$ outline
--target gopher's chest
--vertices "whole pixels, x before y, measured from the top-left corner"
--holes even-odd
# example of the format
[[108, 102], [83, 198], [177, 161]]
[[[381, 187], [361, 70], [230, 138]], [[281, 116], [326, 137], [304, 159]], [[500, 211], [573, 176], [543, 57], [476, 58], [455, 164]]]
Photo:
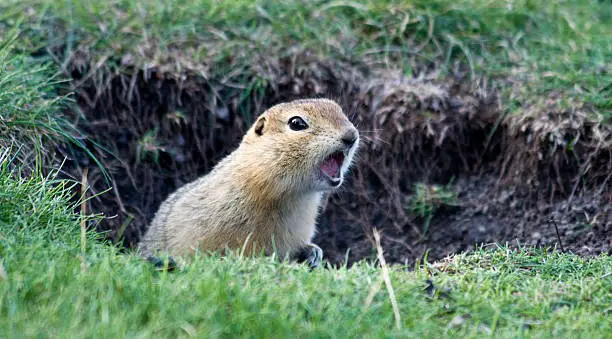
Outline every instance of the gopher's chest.
[[256, 229], [251, 230], [258, 240], [266, 243], [273, 238], [277, 250], [284, 252], [288, 251], [290, 252], [307, 244], [310, 243], [316, 229], [316, 221], [319, 210], [320, 198], [320, 194], [314, 194], [289, 204], [285, 204], [277, 209], [272, 209], [256, 223]]

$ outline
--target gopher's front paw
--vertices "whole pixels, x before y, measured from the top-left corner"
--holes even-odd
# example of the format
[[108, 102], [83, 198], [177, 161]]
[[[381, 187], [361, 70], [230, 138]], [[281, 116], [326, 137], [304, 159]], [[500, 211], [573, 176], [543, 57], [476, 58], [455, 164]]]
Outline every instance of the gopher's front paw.
[[165, 270], [168, 271], [172, 271], [178, 267], [178, 266], [175, 261], [172, 257], [167, 257], [165, 261], [164, 259], [158, 257], [152, 256], [150, 256], [146, 258], [149, 262], [153, 264], [156, 270], [161, 271]]
[[306, 262], [311, 269], [317, 268], [321, 263], [323, 255], [322, 249], [316, 245], [311, 243], [307, 245], [303, 248], [296, 254], [295, 259], [298, 262]]

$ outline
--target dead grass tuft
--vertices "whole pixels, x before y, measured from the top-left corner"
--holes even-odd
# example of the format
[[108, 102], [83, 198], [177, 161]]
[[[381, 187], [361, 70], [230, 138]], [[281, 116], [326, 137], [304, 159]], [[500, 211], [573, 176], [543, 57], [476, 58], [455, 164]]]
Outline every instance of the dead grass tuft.
[[521, 114], [509, 116], [505, 122], [508, 127], [504, 143], [507, 150], [506, 157], [502, 159], [501, 173], [505, 180], [520, 178], [528, 185], [540, 188], [553, 195], [558, 194], [571, 199], [579, 189], [598, 189], [611, 193], [608, 184], [612, 169], [612, 126], [603, 123], [603, 117], [598, 115], [591, 107], [562, 93], [552, 93], [544, 98], [537, 97], [522, 104]]

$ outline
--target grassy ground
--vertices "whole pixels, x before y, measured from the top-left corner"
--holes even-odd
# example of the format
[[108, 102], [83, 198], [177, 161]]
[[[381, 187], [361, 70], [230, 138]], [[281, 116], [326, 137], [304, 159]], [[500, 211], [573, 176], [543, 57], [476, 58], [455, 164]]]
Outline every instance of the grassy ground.
[[[565, 98], [593, 105], [597, 114], [609, 115], [612, 110], [612, 44], [607, 43], [612, 33], [612, 5], [605, 1], [544, 2], [540, 1], [411, 1], [318, 2], [294, 1], [284, 5], [266, 1], [215, 2], [117, 1], [4, 1], [0, 4], [0, 265], [0, 330], [3, 337], [130, 337], [175, 336], [223, 337], [246, 336], [266, 337], [425, 336], [577, 337], [596, 338], [612, 333], [612, 258], [606, 255], [588, 259], [553, 251], [494, 249], [459, 255], [439, 264], [419, 266], [413, 271], [397, 265], [389, 269], [395, 298], [391, 298], [377, 264], [360, 263], [350, 268], [309, 271], [304, 267], [265, 259], [204, 257], [174, 273], [159, 273], [132, 255], [120, 254], [115, 247], [97, 242], [94, 233], [87, 233], [83, 243], [69, 188], [77, 183], [59, 180], [39, 168], [51, 164], [40, 155], [46, 139], [67, 140], [79, 145], [78, 135], [60, 116], [67, 98], [57, 95], [59, 86], [52, 77], [54, 66], [70, 75], [69, 68], [81, 67], [85, 74], [156, 68], [173, 77], [185, 72], [240, 87], [246, 96], [272, 81], [253, 64], [253, 56], [263, 61], [308, 49], [322, 56], [364, 63], [374, 68], [401, 68], [410, 75], [428, 60], [441, 68], [440, 78], [452, 73], [455, 60], [463, 63], [469, 72], [510, 82], [504, 103], [518, 113], [515, 103], [554, 91], [562, 92]], [[23, 18], [18, 44], [8, 43], [18, 19]], [[398, 301], [399, 329], [393, 312], [392, 301]], [[18, 172], [26, 164], [37, 164], [32, 171]], [[41, 64], [44, 60], [55, 62], [55, 66]], [[429, 278], [437, 288], [428, 287]]]
[[56, 81], [53, 77], [50, 65], [42, 65], [22, 55], [16, 55], [12, 53], [16, 36], [7, 33], [0, 44], [0, 149], [15, 148], [22, 148], [19, 153], [22, 159], [30, 155], [33, 149], [42, 147], [43, 139], [50, 137], [58, 137], [68, 129], [69, 125], [62, 122], [61, 118], [57, 116], [67, 98], [54, 94]]
[[321, 56], [365, 64], [373, 68], [402, 68], [406, 74], [418, 73], [424, 64], [433, 63], [440, 71], [439, 78], [451, 74], [456, 61], [464, 64], [472, 74], [519, 82], [521, 90], [507, 91], [508, 106], [512, 107], [513, 100], [522, 101], [534, 95], [556, 91], [595, 105], [598, 112], [608, 115], [612, 113], [612, 67], [609, 62], [612, 57], [612, 45], [607, 42], [612, 32], [612, 6], [608, 1], [588, 0], [566, 1], [495, 1], [473, 0], [445, 1], [352, 1], [338, 2], [297, 0], [281, 3], [263, 0], [223, 2], [204, 0], [189, 3], [161, 1], [107, 1], [101, 2], [34, 0], [22, 1], [8, 0], [1, 7], [0, 22], [9, 27], [25, 14], [23, 46], [26, 50], [53, 48], [64, 67], [76, 62], [84, 72], [110, 72], [130, 67], [160, 71], [165, 75], [193, 74], [239, 87], [248, 95], [275, 81], [264, 69], [273, 66], [278, 58], [308, 49]]
[[[19, 40], [18, 35], [15, 31], [7, 31], [1, 36], [0, 45], [0, 155], [6, 151], [18, 158], [20, 164], [30, 170], [32, 165], [49, 166], [53, 161], [53, 147], [59, 143], [63, 143], [78, 147], [84, 148], [79, 133], [70, 122], [66, 120], [62, 111], [68, 107], [72, 96], [58, 94], [66, 85], [67, 80], [59, 74], [55, 65], [32, 58], [26, 54], [15, 52]], [[96, 159], [92, 155], [92, 159], [99, 164]]]
[[[41, 175], [19, 180], [8, 172], [4, 157], [0, 174], [0, 250], [2, 270], [0, 276], [0, 331], [3, 337], [186, 337], [194, 335], [200, 337], [359, 337], [426, 336], [476, 337], [484, 335], [507, 337], [529, 336], [602, 338], [612, 330], [609, 320], [612, 302], [612, 258], [604, 255], [591, 259], [550, 251], [513, 251], [501, 248], [456, 256], [443, 263], [421, 266], [412, 272], [401, 266], [390, 267], [389, 274], [399, 312], [399, 329], [396, 324], [388, 291], [384, 284], [380, 284], [381, 270], [374, 264], [360, 263], [350, 268], [320, 269], [310, 273], [306, 267], [278, 262], [268, 258], [250, 258], [205, 256], [179, 271], [158, 273], [148, 264], [131, 255], [119, 254], [115, 248], [95, 242], [92, 233], [87, 236], [85, 262], [83, 266], [79, 219], [72, 214], [65, 185]], [[426, 283], [429, 278], [433, 283], [433, 288]]]

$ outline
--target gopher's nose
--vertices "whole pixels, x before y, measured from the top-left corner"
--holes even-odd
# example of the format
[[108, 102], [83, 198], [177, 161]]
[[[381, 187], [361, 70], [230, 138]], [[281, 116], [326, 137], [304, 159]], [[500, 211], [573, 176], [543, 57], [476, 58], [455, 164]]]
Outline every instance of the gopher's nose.
[[356, 141], [358, 137], [357, 130], [353, 128], [351, 128], [351, 129], [344, 133], [344, 134], [341, 139], [344, 144], [348, 147], [349, 147], [353, 146]]

